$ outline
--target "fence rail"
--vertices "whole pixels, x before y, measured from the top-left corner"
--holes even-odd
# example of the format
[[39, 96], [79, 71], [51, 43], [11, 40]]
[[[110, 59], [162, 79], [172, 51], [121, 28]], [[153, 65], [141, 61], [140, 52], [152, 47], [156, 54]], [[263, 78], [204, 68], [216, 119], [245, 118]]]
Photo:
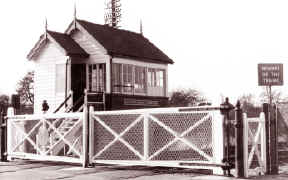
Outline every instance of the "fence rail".
[[94, 145], [90, 147], [90, 160], [94, 163], [103, 163], [139, 165], [160, 165], [181, 167], [185, 166], [205, 166], [215, 170], [217, 166], [222, 166], [223, 152], [223, 140], [222, 117], [219, 111], [213, 110], [192, 110], [179, 112], [179, 109], [170, 109], [170, 112], [166, 109], [156, 110], [146, 110], [99, 112], [94, 112], [92, 107], [90, 110], [90, 144]]
[[7, 148], [8, 158], [16, 158], [29, 159], [58, 161], [75, 162], [82, 163], [81, 159], [83, 155], [82, 150], [82, 129], [83, 113], [60, 113], [58, 114], [24, 115], [8, 115], [7, 119], [8, 133], [7, 132], [8, 143]]
[[32, 115], [12, 115], [8, 116], [8, 158], [14, 158], [74, 162], [85, 164], [94, 163], [101, 163], [127, 165], [166, 166], [174, 167], [199, 168], [212, 169], [215, 174], [222, 174], [223, 146], [223, 118], [219, 111], [219, 108], [171, 108], [149, 109], [117, 111], [107, 111], [95, 112], [91, 106], [89, 111], [85, 108], [83, 112], [79, 113], [64, 113]]

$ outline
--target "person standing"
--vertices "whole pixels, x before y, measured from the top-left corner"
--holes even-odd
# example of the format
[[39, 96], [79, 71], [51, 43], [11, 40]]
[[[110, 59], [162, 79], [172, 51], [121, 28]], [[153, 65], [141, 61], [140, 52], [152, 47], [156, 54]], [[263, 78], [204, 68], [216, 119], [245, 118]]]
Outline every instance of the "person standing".
[[46, 100], [44, 100], [42, 104], [42, 109], [44, 115], [49, 109], [49, 106]]

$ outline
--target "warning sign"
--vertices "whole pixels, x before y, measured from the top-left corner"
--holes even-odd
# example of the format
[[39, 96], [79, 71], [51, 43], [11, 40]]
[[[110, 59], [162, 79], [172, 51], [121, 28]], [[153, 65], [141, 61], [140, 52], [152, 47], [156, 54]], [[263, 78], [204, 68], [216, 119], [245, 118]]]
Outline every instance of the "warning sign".
[[270, 64], [266, 63], [268, 64], [258, 64], [258, 85], [261, 86], [279, 86], [283, 85], [283, 64]]

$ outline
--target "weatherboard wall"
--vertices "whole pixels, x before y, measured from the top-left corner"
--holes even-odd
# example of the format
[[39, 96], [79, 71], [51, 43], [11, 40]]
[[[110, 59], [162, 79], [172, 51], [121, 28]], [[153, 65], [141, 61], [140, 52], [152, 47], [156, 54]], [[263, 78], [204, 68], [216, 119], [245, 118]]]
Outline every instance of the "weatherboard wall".
[[[54, 43], [48, 42], [45, 46], [41, 51], [39, 55], [35, 61], [35, 68], [34, 91], [34, 100], [35, 98], [34, 107], [34, 113], [41, 113], [43, 100], [47, 100], [51, 112], [57, 108], [63, 101], [65, 97], [65, 93], [56, 93], [56, 65], [59, 64], [66, 64], [67, 58], [63, 53], [59, 51], [58, 47], [56, 47]], [[63, 72], [65, 72], [65, 66], [63, 65]], [[65, 81], [62, 83], [65, 84]]]

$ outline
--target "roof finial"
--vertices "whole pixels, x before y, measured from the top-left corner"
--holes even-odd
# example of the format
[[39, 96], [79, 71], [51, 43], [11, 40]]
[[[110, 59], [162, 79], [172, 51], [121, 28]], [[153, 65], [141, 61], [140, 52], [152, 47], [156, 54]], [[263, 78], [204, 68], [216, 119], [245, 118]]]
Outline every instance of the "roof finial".
[[77, 14], [76, 1], [74, 4], [74, 20], [78, 19], [77, 18]]
[[74, 28], [76, 29], [77, 13], [76, 2], [74, 2]]
[[142, 19], [140, 19], [140, 34], [143, 35], [143, 28], [142, 23]]
[[45, 17], [45, 32], [44, 30], [45, 35], [45, 39], [47, 39], [47, 34], [48, 28], [47, 17]]

